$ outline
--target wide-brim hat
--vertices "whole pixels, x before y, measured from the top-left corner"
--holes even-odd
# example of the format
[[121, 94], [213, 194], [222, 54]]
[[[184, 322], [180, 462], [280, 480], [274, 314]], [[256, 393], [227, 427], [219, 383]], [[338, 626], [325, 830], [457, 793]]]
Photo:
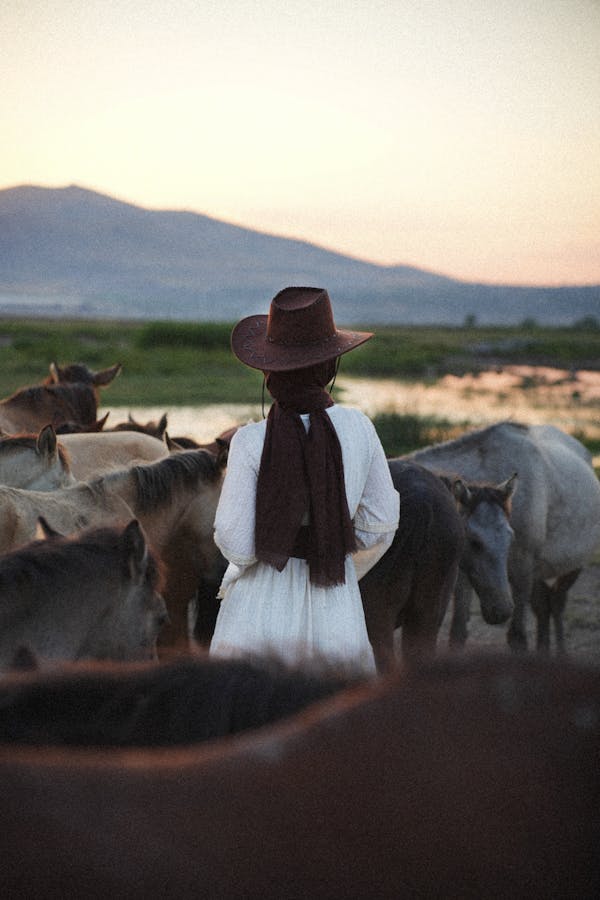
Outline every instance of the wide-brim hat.
[[278, 293], [271, 302], [269, 314], [249, 316], [237, 323], [231, 334], [231, 346], [234, 353], [241, 361], [250, 367], [264, 371], [284, 371], [303, 368], [338, 357], [370, 339], [374, 333], [338, 329], [335, 324], [330, 299], [326, 290], [313, 287], [287, 287]]

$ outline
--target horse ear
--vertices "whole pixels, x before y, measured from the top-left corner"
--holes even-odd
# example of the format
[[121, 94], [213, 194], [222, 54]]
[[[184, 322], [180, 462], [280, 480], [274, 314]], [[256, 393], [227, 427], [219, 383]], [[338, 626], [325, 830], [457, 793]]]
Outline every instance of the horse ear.
[[60, 368], [54, 361], [49, 364], [50, 379], [50, 383], [56, 384], [60, 383], [61, 377], [61, 373]]
[[167, 413], [164, 413], [159, 421], [157, 428], [158, 436], [162, 436], [165, 432], [167, 427], [168, 422]]
[[123, 531], [123, 541], [125, 549], [127, 564], [130, 576], [136, 582], [141, 581], [145, 575], [148, 563], [148, 551], [145, 538], [140, 525], [137, 519], [132, 519]]
[[115, 377], [119, 375], [122, 369], [122, 364], [118, 362], [115, 366], [96, 372], [93, 376], [92, 381], [95, 386], [105, 386], [111, 383]]
[[510, 499], [516, 490], [517, 484], [518, 473], [514, 472], [510, 477], [496, 487], [504, 494], [506, 500]]
[[36, 527], [35, 540], [47, 540], [58, 537], [62, 537], [61, 533], [52, 528], [47, 521], [44, 516], [39, 516], [36, 522]]
[[102, 431], [110, 414], [110, 409], [104, 416], [104, 417], [96, 421], [95, 426], [95, 430], [98, 431]]
[[165, 429], [163, 436], [165, 442], [170, 453], [181, 451], [183, 449], [180, 444], [179, 444], [170, 437], [168, 432]]
[[128, 414], [128, 421], [129, 423], [134, 425], [137, 424], [134, 419], [130, 411]]
[[39, 455], [50, 460], [56, 457], [57, 453], [57, 440], [55, 430], [52, 424], [48, 424], [43, 428], [39, 432], [36, 443], [36, 450]]
[[471, 501], [472, 495], [468, 487], [463, 481], [463, 480], [457, 477], [453, 479], [451, 486], [451, 490], [454, 497], [458, 504], [467, 507]]

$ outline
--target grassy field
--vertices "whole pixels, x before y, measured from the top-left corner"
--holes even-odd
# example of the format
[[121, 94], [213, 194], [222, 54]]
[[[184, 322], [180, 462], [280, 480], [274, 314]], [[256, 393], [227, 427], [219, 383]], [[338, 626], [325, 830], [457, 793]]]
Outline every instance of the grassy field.
[[[51, 360], [60, 364], [83, 362], [92, 368], [104, 368], [121, 361], [124, 374], [111, 385], [110, 401], [116, 405], [174, 405], [256, 401], [262, 376], [239, 363], [231, 353], [229, 343], [231, 325], [219, 323], [153, 323], [0, 319], [0, 396], [5, 397], [22, 386], [38, 383], [46, 376]], [[590, 327], [554, 329], [536, 327], [522, 328], [489, 328], [377, 327], [375, 339], [343, 358], [341, 372], [351, 376], [433, 382], [447, 374], [461, 375], [513, 363], [574, 368], [600, 368], [600, 328], [589, 322]]]
[[[495, 418], [522, 417], [520, 410], [500, 405], [508, 396], [524, 398], [539, 419], [541, 405], [546, 404], [552, 422], [571, 431], [596, 454], [600, 453], [600, 437], [592, 422], [600, 423], [599, 402], [582, 402], [574, 385], [560, 399], [556, 389], [543, 395], [536, 374], [522, 375], [508, 392], [500, 387], [483, 390], [481, 382], [506, 367], [515, 366], [553, 367], [568, 372], [579, 370], [600, 370], [600, 328], [589, 322], [589, 327], [553, 329], [531, 326], [527, 328], [489, 328], [377, 327], [374, 339], [342, 359], [339, 383], [352, 380], [363, 397], [390, 390], [403, 396], [404, 405], [366, 410], [373, 418], [387, 453], [395, 455], [454, 436], [469, 425], [483, 423], [481, 408], [494, 409]], [[154, 407], [168, 409], [209, 404], [260, 403], [262, 375], [238, 362], [229, 348], [230, 324], [217, 323], [115, 322], [0, 319], [0, 397], [6, 397], [21, 387], [42, 382], [52, 361], [62, 364], [81, 362], [96, 370], [121, 362], [124, 370], [103, 396], [104, 403], [116, 407]], [[576, 423], [564, 425], [559, 417], [577, 406], [587, 413], [580, 429]], [[451, 389], [448, 381], [461, 381]], [[342, 403], [348, 395], [342, 390]]]

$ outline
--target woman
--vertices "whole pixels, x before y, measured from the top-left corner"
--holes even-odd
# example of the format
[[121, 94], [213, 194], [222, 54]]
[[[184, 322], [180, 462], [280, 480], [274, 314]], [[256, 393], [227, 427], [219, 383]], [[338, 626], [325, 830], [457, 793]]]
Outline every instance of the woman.
[[335, 405], [325, 386], [334, 378], [340, 356], [372, 338], [372, 333], [340, 331], [335, 325], [327, 291], [318, 288], [288, 287], [272, 299], [269, 315], [249, 316], [235, 325], [231, 339], [233, 353], [245, 364], [264, 372], [266, 386], [274, 400], [267, 420], [241, 427], [231, 440], [228, 467], [215, 519], [215, 540], [229, 564], [220, 589], [221, 604], [210, 652], [220, 656], [274, 654], [294, 664], [309, 659], [348, 664], [374, 673], [375, 664], [366, 628], [358, 581], [390, 546], [398, 523], [399, 497], [393, 486], [384, 452], [371, 421], [360, 411]]

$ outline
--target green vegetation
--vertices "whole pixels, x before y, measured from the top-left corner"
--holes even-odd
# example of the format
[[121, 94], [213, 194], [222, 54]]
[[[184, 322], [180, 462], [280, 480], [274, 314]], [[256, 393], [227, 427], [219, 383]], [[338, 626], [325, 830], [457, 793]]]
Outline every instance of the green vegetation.
[[[118, 405], [167, 404], [255, 401], [260, 391], [261, 375], [237, 362], [229, 350], [230, 323], [116, 322], [0, 319], [0, 396], [6, 396], [22, 386], [39, 382], [47, 375], [49, 362], [83, 362], [95, 369], [122, 362], [124, 375], [111, 385], [111, 403]], [[580, 328], [526, 328], [477, 327], [470, 324], [457, 328], [411, 327], [375, 327], [376, 338], [342, 359], [342, 374], [433, 381], [447, 373], [461, 374], [503, 364], [514, 363], [590, 368], [600, 366], [600, 331], [583, 322]]]
[[392, 457], [406, 454], [425, 446], [454, 438], [468, 427], [469, 422], [465, 422], [460, 426], [445, 419], [431, 416], [421, 416], [410, 414], [383, 413], [373, 416], [374, 424], [387, 456]]

